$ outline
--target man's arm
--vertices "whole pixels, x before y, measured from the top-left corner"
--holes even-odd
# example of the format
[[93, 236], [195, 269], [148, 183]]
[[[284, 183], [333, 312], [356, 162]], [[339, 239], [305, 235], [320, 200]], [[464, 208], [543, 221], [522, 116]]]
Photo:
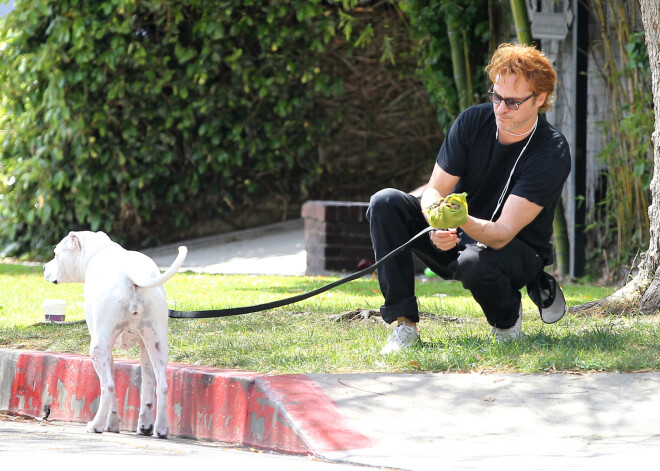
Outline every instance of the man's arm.
[[509, 195], [506, 200], [499, 218], [495, 221], [489, 221], [468, 216], [468, 220], [461, 227], [469, 236], [489, 247], [496, 250], [501, 248], [508, 244], [521, 230], [535, 219], [542, 210], [543, 207], [531, 202], [525, 198], [514, 195]]
[[427, 184], [421, 197], [421, 208], [424, 209], [439, 200], [439, 199], [448, 195], [459, 181], [459, 177], [453, 176], [445, 171], [436, 163], [428, 184]]
[[[510, 242], [521, 230], [535, 219], [544, 208], [524, 198], [509, 194], [504, 204], [500, 217], [495, 221], [490, 221], [469, 216], [467, 222], [461, 226], [462, 230], [475, 240], [495, 250], [502, 248]], [[452, 175], [443, 170], [436, 163], [431, 177], [421, 197], [421, 207], [425, 208], [451, 192], [461, 178]], [[448, 250], [454, 247], [458, 241], [455, 232], [438, 230], [430, 233], [433, 244], [441, 250]]]

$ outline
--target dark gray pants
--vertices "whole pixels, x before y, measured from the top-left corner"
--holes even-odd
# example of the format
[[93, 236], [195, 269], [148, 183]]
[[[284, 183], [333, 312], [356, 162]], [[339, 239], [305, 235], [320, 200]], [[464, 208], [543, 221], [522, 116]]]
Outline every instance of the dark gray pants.
[[[381, 315], [386, 322], [392, 323], [399, 317], [405, 317], [414, 322], [420, 321], [415, 290], [413, 252], [430, 268], [444, 279], [461, 281], [483, 310], [490, 325], [505, 329], [514, 325], [517, 319], [521, 300], [520, 290], [535, 279], [543, 268], [542, 260], [534, 249], [518, 239], [514, 239], [506, 246], [498, 250], [480, 247], [459, 229], [459, 245], [453, 249], [445, 252], [435, 248], [428, 237], [422, 237], [412, 246], [378, 268], [377, 273], [381, 291], [386, 301], [381, 308]], [[419, 198], [395, 189], [384, 189], [373, 195], [367, 213], [370, 222], [372, 243], [377, 261], [396, 248], [402, 245], [428, 226], [421, 210]]]

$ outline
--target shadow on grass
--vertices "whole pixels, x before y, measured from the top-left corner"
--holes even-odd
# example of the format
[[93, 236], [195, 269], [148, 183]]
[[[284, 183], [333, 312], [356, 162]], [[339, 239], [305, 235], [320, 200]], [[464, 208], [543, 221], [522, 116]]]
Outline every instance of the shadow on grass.
[[625, 371], [654, 370], [660, 368], [660, 341], [656, 338], [632, 329], [603, 326], [593, 326], [572, 332], [548, 333], [542, 331], [526, 335], [522, 341], [497, 342], [487, 335], [461, 335], [440, 339], [424, 340], [412, 348], [406, 350], [389, 359], [388, 363], [395, 365], [401, 370], [439, 372], [499, 371], [530, 373], [573, 371]]
[[0, 328], [0, 348], [6, 348], [27, 349], [43, 351], [52, 351], [66, 353], [89, 353], [89, 333], [86, 325], [83, 321], [62, 324], [48, 323], [44, 322], [26, 326]]
[[30, 274], [39, 275], [43, 272], [43, 264], [14, 264], [0, 263], [0, 275], [26, 275]]

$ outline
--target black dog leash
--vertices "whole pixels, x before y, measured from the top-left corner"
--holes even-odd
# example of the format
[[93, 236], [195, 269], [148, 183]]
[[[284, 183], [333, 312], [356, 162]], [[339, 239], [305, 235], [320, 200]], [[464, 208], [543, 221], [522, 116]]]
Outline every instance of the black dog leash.
[[273, 309], [304, 300], [361, 277], [371, 272], [378, 266], [400, 253], [423, 235], [435, 229], [429, 226], [416, 235], [403, 245], [395, 249], [372, 265], [364, 269], [319, 288], [306, 293], [283, 299], [266, 303], [250, 306], [221, 309], [196, 311], [185, 311], [169, 310], [169, 318], [180, 318], [193, 319], [223, 317], [239, 315]]

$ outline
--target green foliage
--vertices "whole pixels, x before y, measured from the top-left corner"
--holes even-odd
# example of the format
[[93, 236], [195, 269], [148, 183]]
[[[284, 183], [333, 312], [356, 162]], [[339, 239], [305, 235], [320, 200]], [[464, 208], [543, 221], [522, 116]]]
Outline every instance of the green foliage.
[[329, 15], [320, 0], [242, 1], [183, 1], [132, 0], [77, 1], [18, 0], [12, 13], [5, 18], [0, 34], [1, 127], [4, 131], [0, 147], [0, 253], [40, 255], [68, 229], [85, 228], [113, 233], [122, 242], [147, 244], [151, 233], [161, 237], [190, 221], [242, 207], [255, 206], [276, 194], [304, 198], [322, 171], [313, 151], [317, 141], [330, 132], [332, 120], [319, 111], [316, 98], [342, 94], [342, 81], [323, 72], [323, 53], [335, 33], [335, 15]]
[[[408, 65], [419, 60], [421, 77], [438, 112], [438, 121], [445, 130], [459, 111], [444, 18], [449, 14], [461, 31], [472, 82], [483, 85], [488, 33], [487, 2], [421, 0], [378, 2], [301, 0], [218, 2], [137, 0], [66, 1], [19, 0], [0, 28], [0, 207], [0, 255], [43, 258], [66, 231], [78, 229], [104, 230], [125, 245], [136, 247], [174, 240], [186, 228], [219, 219], [238, 229], [259, 222], [261, 213], [269, 222], [292, 215], [296, 205], [309, 197], [327, 197], [319, 188], [334, 189], [327, 177], [345, 166], [344, 156], [360, 156], [359, 186], [369, 192], [363, 173], [368, 172], [379, 187], [417, 180], [417, 169], [409, 168], [405, 182], [393, 164], [390, 175], [373, 169], [392, 154], [403, 161], [401, 149], [416, 155], [429, 146], [436, 150], [441, 136], [436, 124], [428, 125], [428, 97], [416, 92], [419, 83]], [[382, 123], [400, 111], [393, 104], [410, 111], [411, 120], [397, 119], [396, 132], [377, 134]], [[380, 99], [372, 114], [363, 112], [364, 101], [358, 94], [365, 86]], [[347, 95], [338, 64], [349, 65], [351, 90]], [[347, 126], [354, 124], [361, 139], [350, 133], [354, 147], [346, 147]], [[415, 52], [409, 34], [415, 34], [420, 46]], [[383, 25], [377, 16], [386, 9], [389, 16]], [[376, 41], [380, 60], [371, 62]], [[378, 73], [361, 76], [364, 65]], [[410, 33], [399, 26], [410, 20]]]
[[489, 57], [489, 32], [488, 1], [452, 0], [407, 0], [399, 2], [410, 19], [411, 29], [419, 42], [420, 74], [426, 85], [432, 103], [438, 111], [438, 121], [442, 129], [446, 131], [460, 111], [458, 94], [452, 71], [452, 58], [450, 41], [447, 31], [449, 22], [454, 29], [461, 32], [466, 65], [467, 70], [471, 71], [471, 76], [465, 79], [476, 85], [474, 94], [467, 98], [467, 103], [480, 103], [484, 101], [487, 80], [484, 69]]
[[649, 185], [653, 170], [653, 162], [651, 137], [654, 127], [653, 100], [650, 83], [649, 60], [643, 31], [635, 31], [638, 21], [636, 5], [620, 0], [598, 0], [593, 3], [592, 8], [602, 28], [603, 76], [607, 79], [610, 119], [600, 124], [606, 142], [599, 155], [606, 168], [602, 176], [604, 189], [599, 205], [591, 216], [592, 221], [588, 229], [594, 248], [591, 262], [605, 267], [605, 273], [612, 281], [619, 282], [628, 272], [637, 254], [647, 246], [649, 235], [649, 222], [647, 210], [650, 199]]

